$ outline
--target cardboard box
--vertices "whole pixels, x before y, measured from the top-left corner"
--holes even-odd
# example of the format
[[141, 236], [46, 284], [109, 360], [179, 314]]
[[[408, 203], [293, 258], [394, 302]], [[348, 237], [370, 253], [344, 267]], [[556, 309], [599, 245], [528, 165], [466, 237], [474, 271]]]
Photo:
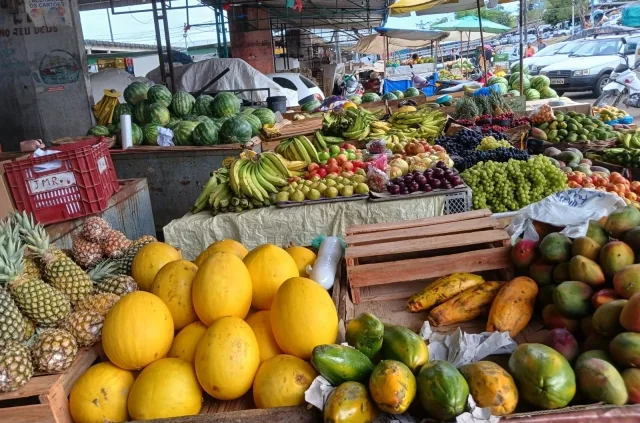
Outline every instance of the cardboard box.
[[8, 182], [6, 178], [4, 166], [5, 163], [9, 162], [9, 159], [4, 161], [0, 161], [0, 220], [1, 220], [8, 216], [12, 212], [16, 211], [15, 205]]

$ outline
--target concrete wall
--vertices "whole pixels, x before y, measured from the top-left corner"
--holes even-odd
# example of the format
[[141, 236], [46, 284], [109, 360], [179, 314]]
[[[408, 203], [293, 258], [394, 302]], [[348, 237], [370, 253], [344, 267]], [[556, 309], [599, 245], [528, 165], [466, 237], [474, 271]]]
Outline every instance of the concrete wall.
[[[2, 97], [0, 104], [0, 143], [3, 151], [14, 151], [19, 149], [19, 142], [26, 139], [41, 138], [47, 142], [60, 137], [84, 135], [92, 123], [90, 107], [93, 103], [88, 93], [87, 65], [77, 4], [77, 0], [57, 0], [54, 7], [38, 7], [42, 5], [51, 6], [51, 3], [25, 2], [0, 2], [0, 90]], [[14, 10], [8, 5], [15, 4]]]
[[[232, 57], [242, 59], [261, 72], [267, 74], [275, 72], [273, 58], [274, 60], [272, 41], [272, 37], [269, 20], [269, 13], [264, 10], [252, 7], [236, 6], [235, 14], [230, 11], [227, 15], [229, 20], [230, 38]], [[238, 20], [234, 22], [234, 16], [246, 16], [249, 23]], [[264, 19], [260, 21], [256, 21], [256, 19]]]

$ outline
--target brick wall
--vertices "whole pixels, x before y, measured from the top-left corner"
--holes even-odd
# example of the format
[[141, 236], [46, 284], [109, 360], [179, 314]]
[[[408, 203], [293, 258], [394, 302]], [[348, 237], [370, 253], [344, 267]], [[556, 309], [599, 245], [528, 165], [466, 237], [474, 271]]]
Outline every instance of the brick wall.
[[[230, 30], [230, 41], [232, 57], [242, 59], [261, 72], [266, 74], [275, 72], [274, 65], [274, 59], [272, 43], [272, 36], [269, 22], [266, 18], [270, 17], [267, 11], [252, 7], [238, 6], [233, 9], [229, 10], [228, 15]], [[243, 22], [242, 16], [246, 16], [246, 22]], [[256, 22], [255, 19], [264, 19]]]

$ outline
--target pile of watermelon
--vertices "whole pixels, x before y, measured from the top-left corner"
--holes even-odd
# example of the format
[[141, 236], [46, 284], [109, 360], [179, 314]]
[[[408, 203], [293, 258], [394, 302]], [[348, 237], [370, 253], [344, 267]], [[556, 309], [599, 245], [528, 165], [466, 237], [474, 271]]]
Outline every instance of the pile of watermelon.
[[149, 86], [141, 82], [133, 82], [123, 92], [125, 103], [118, 104], [115, 109], [111, 126], [95, 126], [88, 131], [88, 135], [115, 136], [120, 137], [120, 115], [131, 114], [133, 144], [158, 145], [157, 141], [160, 128], [169, 128], [173, 133], [173, 141], [175, 145], [190, 145], [207, 146], [234, 143], [246, 143], [254, 136], [258, 135], [264, 124], [275, 124], [275, 115], [270, 109], [262, 108], [258, 109], [246, 108], [241, 109], [241, 100], [230, 92], [222, 92], [214, 96], [204, 94], [196, 98], [188, 92], [177, 92], [173, 95], [169, 89], [162, 85]]
[[510, 94], [514, 96], [520, 96], [521, 84], [523, 93], [527, 100], [547, 99], [552, 98], [558, 98], [557, 92], [550, 88], [550, 81], [548, 77], [541, 75], [531, 77], [529, 73], [529, 68], [525, 66], [522, 72], [522, 83], [521, 80], [521, 71], [518, 63], [511, 66], [511, 73], [508, 80], [504, 78], [495, 76], [488, 79], [487, 85], [497, 85], [502, 94]]

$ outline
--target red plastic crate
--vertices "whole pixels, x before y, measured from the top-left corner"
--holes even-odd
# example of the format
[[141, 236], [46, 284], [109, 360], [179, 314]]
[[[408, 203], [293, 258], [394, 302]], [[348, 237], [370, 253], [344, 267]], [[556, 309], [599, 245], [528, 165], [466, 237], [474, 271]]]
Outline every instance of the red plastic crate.
[[[59, 153], [53, 155], [16, 160], [4, 165], [8, 182], [18, 210], [32, 213], [36, 221], [45, 224], [54, 223], [77, 218], [101, 212], [107, 208], [108, 202], [112, 195], [119, 190], [119, 185], [107, 144], [102, 136], [70, 144], [51, 148]], [[57, 168], [40, 172], [36, 172], [36, 164], [55, 163]]]

